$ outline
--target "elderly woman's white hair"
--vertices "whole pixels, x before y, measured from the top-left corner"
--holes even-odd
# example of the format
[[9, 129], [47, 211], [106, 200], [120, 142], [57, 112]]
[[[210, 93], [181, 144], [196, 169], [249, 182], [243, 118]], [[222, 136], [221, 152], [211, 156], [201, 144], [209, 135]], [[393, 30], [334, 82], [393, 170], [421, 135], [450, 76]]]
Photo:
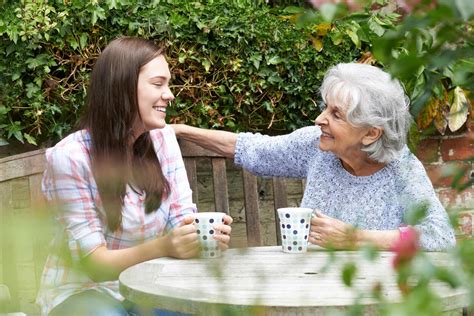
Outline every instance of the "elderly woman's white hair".
[[367, 152], [370, 158], [378, 162], [387, 163], [396, 158], [406, 143], [407, 134], [412, 120], [409, 110], [409, 99], [406, 95], [403, 88], [399, 82], [381, 69], [367, 64], [343, 63], [330, 68], [325, 76], [320, 90], [324, 102], [334, 102], [346, 109], [347, 122], [358, 127], [377, 127], [383, 130], [382, 136], [375, 142], [361, 149]]

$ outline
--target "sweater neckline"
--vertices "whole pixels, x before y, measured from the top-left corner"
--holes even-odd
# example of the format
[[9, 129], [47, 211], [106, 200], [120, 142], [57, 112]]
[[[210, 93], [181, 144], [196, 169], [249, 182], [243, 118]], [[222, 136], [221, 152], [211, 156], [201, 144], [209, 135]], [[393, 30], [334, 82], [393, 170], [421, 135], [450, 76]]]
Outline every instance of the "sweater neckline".
[[330, 152], [332, 162], [335, 168], [342, 178], [344, 178], [352, 182], [363, 183], [374, 182], [381, 179], [385, 177], [388, 171], [393, 163], [393, 161], [390, 162], [382, 168], [374, 173], [370, 175], [364, 176], [357, 176], [352, 174], [345, 169], [341, 161], [337, 156]]

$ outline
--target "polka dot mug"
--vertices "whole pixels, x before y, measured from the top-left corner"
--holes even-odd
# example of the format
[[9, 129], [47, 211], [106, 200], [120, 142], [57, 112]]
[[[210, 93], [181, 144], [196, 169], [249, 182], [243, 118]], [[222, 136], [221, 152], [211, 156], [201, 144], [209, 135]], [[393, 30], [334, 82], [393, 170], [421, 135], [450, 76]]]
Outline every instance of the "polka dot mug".
[[310, 222], [312, 215], [313, 209], [308, 208], [290, 207], [285, 208], [278, 208], [278, 213], [280, 224], [282, 247], [283, 252], [290, 253], [301, 253], [307, 251], [308, 242], [310, 227]]
[[213, 238], [214, 234], [216, 233], [214, 227], [217, 224], [224, 222], [224, 217], [225, 213], [219, 212], [202, 212], [194, 214], [195, 219], [194, 224], [196, 227], [199, 240], [201, 247], [200, 258], [217, 258], [221, 256], [221, 252], [218, 241]]

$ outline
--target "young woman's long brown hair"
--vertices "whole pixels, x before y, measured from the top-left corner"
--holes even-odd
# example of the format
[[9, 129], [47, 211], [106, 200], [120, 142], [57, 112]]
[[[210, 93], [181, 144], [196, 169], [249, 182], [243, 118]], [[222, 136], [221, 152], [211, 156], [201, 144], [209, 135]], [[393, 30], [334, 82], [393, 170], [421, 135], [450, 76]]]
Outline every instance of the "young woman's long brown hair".
[[164, 176], [148, 131], [141, 135], [135, 140], [133, 129], [137, 122], [141, 123], [138, 105], [137, 90], [138, 79], [141, 68], [156, 57], [164, 53], [162, 47], [156, 45], [152, 42], [144, 39], [123, 37], [112, 41], [102, 53], [96, 62], [92, 72], [87, 100], [87, 107], [80, 124], [82, 128], [89, 132], [91, 140], [91, 149], [90, 153], [94, 175], [106, 214], [108, 227], [113, 231], [121, 227], [123, 201], [126, 191], [126, 184], [130, 185], [134, 190], [142, 194], [146, 194], [145, 203], [145, 212], [149, 213], [157, 209], [161, 203], [162, 197], [169, 193], [169, 184]]

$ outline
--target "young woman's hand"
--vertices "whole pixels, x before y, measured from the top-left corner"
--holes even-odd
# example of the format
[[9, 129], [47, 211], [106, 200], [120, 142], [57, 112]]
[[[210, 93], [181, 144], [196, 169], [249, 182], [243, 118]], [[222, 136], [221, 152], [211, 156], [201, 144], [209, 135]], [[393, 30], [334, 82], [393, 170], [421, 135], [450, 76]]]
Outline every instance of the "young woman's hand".
[[222, 224], [216, 224], [214, 227], [216, 233], [213, 238], [219, 241], [219, 248], [224, 251], [225, 250], [229, 248], [230, 236], [232, 228], [230, 226], [233, 221], [232, 217], [228, 216], [229, 215], [224, 215], [224, 223]]
[[194, 218], [191, 216], [186, 216], [180, 226], [175, 228], [169, 232], [165, 238], [167, 238], [167, 252], [168, 256], [181, 259], [186, 259], [194, 257], [198, 255], [200, 249], [199, 244], [198, 237], [195, 226], [193, 224]]

